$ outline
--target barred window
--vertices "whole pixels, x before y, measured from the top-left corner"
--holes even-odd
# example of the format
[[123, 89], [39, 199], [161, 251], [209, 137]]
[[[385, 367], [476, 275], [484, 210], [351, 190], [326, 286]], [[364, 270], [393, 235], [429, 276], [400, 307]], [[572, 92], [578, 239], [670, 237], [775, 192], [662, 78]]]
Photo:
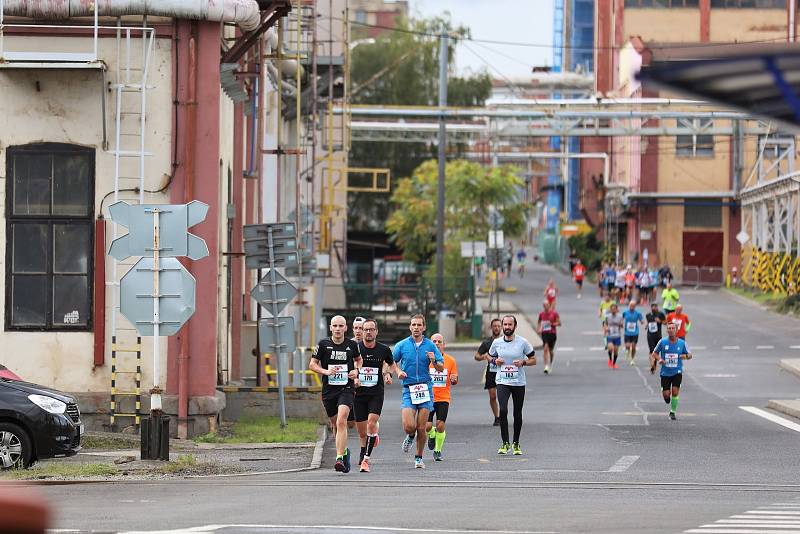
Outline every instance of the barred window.
[[[676, 155], [685, 157], [706, 156], [713, 156], [714, 152], [714, 140], [713, 135], [707, 134], [689, 134], [687, 135], [680, 135], [676, 136]], [[696, 128], [710, 128], [713, 124], [712, 120], [708, 119], [695, 119], [694, 122]]]
[[722, 206], [719, 199], [710, 199], [709, 201], [699, 205], [686, 204], [684, 207], [684, 227], [720, 228], [722, 225]]
[[625, 0], [624, 7], [629, 8], [697, 8], [699, 5], [699, 0]]

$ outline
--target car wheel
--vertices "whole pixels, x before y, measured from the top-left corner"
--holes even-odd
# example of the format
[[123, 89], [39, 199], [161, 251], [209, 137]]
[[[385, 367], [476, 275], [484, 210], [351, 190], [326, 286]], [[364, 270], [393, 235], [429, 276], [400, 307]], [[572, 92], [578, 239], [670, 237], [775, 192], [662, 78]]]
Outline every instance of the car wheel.
[[0, 469], [23, 468], [29, 467], [31, 460], [32, 452], [32, 448], [30, 440], [27, 434], [23, 429], [16, 425], [11, 423], [0, 423]]

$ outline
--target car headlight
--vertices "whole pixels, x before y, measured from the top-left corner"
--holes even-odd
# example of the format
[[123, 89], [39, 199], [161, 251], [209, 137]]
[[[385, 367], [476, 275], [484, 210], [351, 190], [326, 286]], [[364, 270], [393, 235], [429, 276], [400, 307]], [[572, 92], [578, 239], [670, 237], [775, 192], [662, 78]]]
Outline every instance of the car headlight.
[[67, 404], [55, 398], [47, 396], [35, 394], [28, 395], [29, 400], [47, 412], [54, 414], [63, 414], [66, 410]]

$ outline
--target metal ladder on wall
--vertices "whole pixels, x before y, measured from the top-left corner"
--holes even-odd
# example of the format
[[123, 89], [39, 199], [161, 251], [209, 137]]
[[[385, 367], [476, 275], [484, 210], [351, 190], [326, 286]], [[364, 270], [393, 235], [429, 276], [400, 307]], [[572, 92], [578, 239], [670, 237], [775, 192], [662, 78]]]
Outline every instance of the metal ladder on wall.
[[[154, 30], [147, 27], [145, 18], [141, 27], [124, 27], [119, 20], [116, 29], [116, 62], [113, 81], [109, 83], [109, 91], [113, 92], [115, 98], [114, 115], [113, 148], [107, 152], [114, 156], [114, 183], [113, 202], [123, 200], [131, 204], [144, 204], [145, 182], [145, 160], [153, 154], [146, 150], [147, 91], [154, 88], [147, 83], [155, 36]], [[112, 366], [111, 381], [110, 426], [115, 429], [119, 418], [130, 419], [137, 428], [140, 423], [141, 417], [142, 344], [140, 336], [133, 326], [120, 314], [120, 279], [135, 264], [136, 258], [120, 261], [108, 256], [111, 267], [107, 282], [112, 294], [111, 321], [111, 358]], [[120, 227], [112, 222], [112, 239], [119, 237]]]

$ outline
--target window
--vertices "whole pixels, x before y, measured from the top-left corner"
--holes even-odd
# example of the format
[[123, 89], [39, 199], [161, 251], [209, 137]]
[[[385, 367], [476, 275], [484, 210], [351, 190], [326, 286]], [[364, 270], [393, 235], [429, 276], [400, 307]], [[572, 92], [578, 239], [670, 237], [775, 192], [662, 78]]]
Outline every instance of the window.
[[719, 228], [722, 226], [722, 207], [719, 199], [713, 199], [701, 205], [684, 204], [684, 227]]
[[735, 8], [758, 9], [785, 9], [787, 5], [787, 0], [711, 0], [711, 8]]
[[91, 330], [92, 285], [91, 270], [93, 263], [94, 151], [81, 147], [48, 143], [9, 148], [7, 152], [7, 190], [6, 311], [5, 322], [6, 330]]
[[[714, 150], [714, 142], [713, 135], [707, 134], [689, 134], [687, 135], [680, 135], [676, 136], [676, 155], [685, 157], [706, 156], [713, 156]], [[710, 119], [703, 120], [701, 119], [695, 119], [693, 123], [696, 130], [701, 131], [712, 127], [713, 123]]]
[[364, 9], [360, 9], [356, 11], [355, 16], [355, 21], [360, 24], [366, 24], [367, 22], [367, 13]]
[[624, 0], [624, 7], [629, 8], [697, 8], [699, 5], [699, 0]]

